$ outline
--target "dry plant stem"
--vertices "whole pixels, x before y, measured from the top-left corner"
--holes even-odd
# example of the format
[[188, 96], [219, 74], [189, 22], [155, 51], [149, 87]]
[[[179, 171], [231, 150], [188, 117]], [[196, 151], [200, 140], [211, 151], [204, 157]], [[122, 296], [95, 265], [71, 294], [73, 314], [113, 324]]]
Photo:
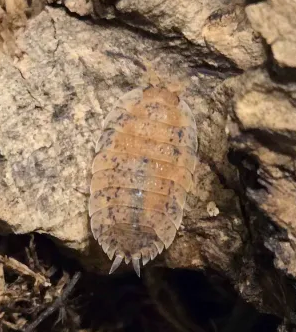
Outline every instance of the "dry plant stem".
[[33, 277], [35, 279], [36, 283], [40, 284], [46, 287], [50, 286], [50, 284], [46, 279], [45, 277], [38, 273], [34, 272], [25, 265], [14, 259], [9, 257], [0, 255], [0, 261], [4, 266], [4, 267], [12, 270], [22, 275], [25, 275]]
[[40, 263], [37, 254], [34, 240], [34, 236], [35, 235], [31, 234], [31, 240], [30, 238], [29, 248], [26, 248], [27, 255], [29, 260], [30, 260], [33, 262], [34, 270], [36, 270], [36, 269], [42, 273], [42, 275], [49, 277], [48, 274], [44, 268]]
[[5, 289], [5, 285], [4, 272], [4, 267], [2, 263], [0, 263], [0, 296], [4, 293]]
[[7, 327], [12, 330], [19, 331], [20, 331], [20, 327], [16, 324], [14, 324], [5, 320], [1, 320], [1, 323]]
[[24, 329], [24, 332], [29, 332], [34, 331], [35, 328], [44, 320], [63, 305], [74, 288], [81, 276], [81, 272], [76, 272], [72, 279], [66, 287], [65, 290], [61, 296], [57, 299], [54, 302], [51, 306], [42, 313], [39, 316], [39, 317]]

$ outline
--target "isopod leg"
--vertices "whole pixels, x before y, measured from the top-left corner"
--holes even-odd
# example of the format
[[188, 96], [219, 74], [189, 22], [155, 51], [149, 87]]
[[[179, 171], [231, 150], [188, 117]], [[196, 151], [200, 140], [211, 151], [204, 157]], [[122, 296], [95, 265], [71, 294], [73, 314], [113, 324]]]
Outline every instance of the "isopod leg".
[[148, 263], [150, 259], [150, 255], [149, 248], [146, 247], [142, 249], [141, 250], [143, 265], [144, 266]]
[[109, 273], [110, 274], [112, 274], [120, 265], [123, 259], [123, 256], [119, 255], [116, 255], [115, 260], [114, 260], [110, 270]]
[[138, 276], [139, 278], [140, 276], [140, 258], [136, 257], [132, 257], [132, 263], [135, 271]]
[[164, 246], [163, 242], [159, 241], [154, 241], [154, 244], [157, 248], [159, 254], [161, 254], [164, 248]]
[[158, 254], [158, 250], [155, 244], [152, 244], [150, 247], [150, 254], [151, 260], [154, 260], [155, 258]]
[[102, 248], [105, 253], [107, 253], [108, 250], [110, 246], [110, 243], [107, 242], [103, 242], [102, 244]]
[[111, 244], [107, 252], [108, 257], [111, 261], [112, 260], [114, 255], [117, 248], [116, 244]]

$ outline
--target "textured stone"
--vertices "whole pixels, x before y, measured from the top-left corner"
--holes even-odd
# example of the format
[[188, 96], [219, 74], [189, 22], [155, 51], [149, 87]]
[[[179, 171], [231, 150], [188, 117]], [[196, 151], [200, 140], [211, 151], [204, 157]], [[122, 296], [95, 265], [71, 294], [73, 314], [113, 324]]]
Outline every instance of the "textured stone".
[[271, 46], [274, 57], [281, 66], [296, 67], [296, 36], [295, 32], [296, 26], [295, 18], [296, 14], [296, 2], [292, 0], [269, 0], [261, 3], [251, 5], [246, 8], [246, 12], [251, 23], [254, 29], [259, 32], [265, 38], [267, 43]]
[[[215, 57], [222, 55], [231, 62], [235, 64], [238, 68], [245, 69], [261, 64], [265, 61], [265, 51], [260, 39], [254, 32], [245, 16], [244, 9], [244, 0], [238, 0], [233, 1], [209, 0], [204, 1], [186, 0], [179, 1], [161, 0], [139, 1], [135, 0], [119, 0], [115, 5], [117, 17], [131, 25], [156, 34], [161, 34], [170, 37], [183, 37], [198, 48], [199, 52], [203, 53], [204, 61], [214, 66], [218, 66]], [[107, 17], [107, 12], [114, 6], [104, 6], [104, 2], [96, 0], [93, 5], [100, 5], [99, 16]], [[174, 44], [173, 39], [170, 43]]]
[[[275, 261], [276, 267], [285, 270], [290, 274], [296, 276], [295, 263], [295, 250], [296, 224], [295, 220], [296, 210], [296, 183], [295, 179], [296, 171], [295, 164], [296, 148], [296, 109], [295, 105], [296, 85], [292, 83], [284, 85], [271, 80], [266, 71], [257, 70], [248, 73], [237, 79], [225, 83], [234, 93], [233, 106], [234, 116], [228, 124], [232, 148], [239, 152], [243, 159], [240, 163], [240, 168], [245, 189], [248, 198], [263, 215], [256, 214], [252, 217], [254, 221], [254, 230], [263, 241], [266, 247], [274, 253], [276, 257]], [[251, 209], [250, 215], [254, 214], [254, 208]]]
[[[182, 224], [174, 242], [170, 248], [153, 262], [154, 266], [200, 269], [208, 268], [220, 271], [230, 279], [243, 298], [261, 310], [287, 318], [282, 308], [287, 307], [278, 275], [296, 276], [295, 264], [296, 138], [295, 104], [296, 94], [294, 70], [276, 67], [271, 55], [282, 66], [296, 66], [293, 55], [294, 31], [294, 2], [281, 0], [260, 2], [247, 6], [247, 14], [256, 32], [252, 30], [244, 11], [245, 1], [210, 0], [199, 2], [191, 0], [173, 1], [93, 0], [92, 4], [79, 0], [69, 0], [64, 3], [51, 0], [46, 3], [59, 3], [60, 9], [48, 7], [38, 16], [28, 20], [21, 10], [16, 16], [6, 11], [4, 2], [0, 0], [1, 30], [0, 47], [6, 55], [0, 54], [0, 234], [37, 232], [46, 234], [67, 249], [87, 267], [105, 273], [110, 269], [110, 262], [94, 239], [90, 235], [88, 215], [88, 190], [95, 143], [101, 132], [102, 121], [120, 96], [135, 87], [161, 83], [178, 90], [193, 111], [196, 119], [199, 145], [198, 158], [192, 191], [189, 195]], [[264, 50], [266, 46], [260, 35], [272, 46], [267, 62]]]
[[77, 14], [81, 16], [88, 16], [92, 14], [93, 14], [93, 9], [92, 2], [87, 0], [65, 0], [64, 5], [72, 12]]
[[[138, 86], [146, 86], [150, 82], [161, 82], [181, 89], [181, 94], [196, 115], [200, 145], [199, 153], [205, 158], [210, 153], [211, 164], [226, 165], [227, 140], [224, 130], [226, 117], [218, 112], [212, 114], [207, 101], [213, 89], [220, 82], [220, 78], [205, 75], [195, 76], [182, 55], [167, 50], [165, 41], [150, 40], [126, 29], [112, 25], [91, 25], [67, 15], [63, 10], [47, 8], [40, 15], [29, 21], [25, 32], [17, 35], [16, 44], [21, 56], [16, 62], [2, 55], [0, 69], [1, 102], [0, 119], [1, 150], [0, 215], [2, 232], [25, 233], [35, 231], [48, 234], [66, 247], [74, 249], [73, 253], [80, 257], [86, 265], [97, 265], [102, 272], [111, 267], [109, 261], [102, 256], [102, 251], [90, 235], [88, 215], [88, 190], [95, 143], [99, 136], [102, 120], [122, 94]], [[185, 266], [192, 263], [180, 252], [183, 242], [198, 249], [203, 244], [194, 237], [188, 237], [186, 227], [195, 224], [203, 215], [208, 217], [207, 204], [214, 200], [220, 212], [220, 221], [230, 210], [233, 215], [229, 220], [234, 219], [237, 211], [234, 207], [237, 198], [231, 189], [225, 189], [220, 183], [218, 176], [204, 163], [197, 170], [195, 178], [197, 184], [188, 203], [192, 211], [184, 221], [184, 227], [169, 252], [165, 263], [170, 266]], [[234, 170], [221, 167], [231, 178]], [[222, 232], [215, 229], [217, 222], [211, 232]], [[211, 136], [216, 131], [220, 133]]]
[[219, 52], [232, 61], [240, 68], [244, 70], [261, 64], [265, 61], [265, 52], [259, 36], [253, 30], [248, 22], [244, 11], [244, 7], [236, 6], [232, 12], [227, 12], [223, 15], [212, 15], [206, 23], [202, 30], [202, 34], [207, 44], [207, 46], [215, 52]]

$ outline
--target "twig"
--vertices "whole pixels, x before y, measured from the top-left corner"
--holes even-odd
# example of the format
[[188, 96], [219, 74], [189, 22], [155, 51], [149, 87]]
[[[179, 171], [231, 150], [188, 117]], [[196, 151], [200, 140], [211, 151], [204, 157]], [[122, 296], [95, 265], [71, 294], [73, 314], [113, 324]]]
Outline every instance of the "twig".
[[47, 276], [47, 273], [44, 267], [40, 264], [36, 250], [35, 241], [34, 235], [32, 233], [29, 244], [29, 245], [30, 246], [25, 248], [28, 260], [30, 264], [30, 266], [32, 270], [41, 272], [42, 275]]
[[4, 268], [2, 263], [0, 263], [0, 298], [1, 296], [5, 291], [5, 285], [4, 272]]
[[44, 320], [63, 305], [77, 283], [81, 276], [81, 272], [76, 272], [72, 279], [66, 287], [63, 293], [60, 297], [56, 299], [52, 305], [39, 315], [39, 317], [24, 329], [24, 332], [29, 332], [34, 331], [35, 328]]
[[16, 324], [9, 322], [5, 320], [1, 320], [1, 323], [7, 327], [12, 330], [19, 331], [20, 331], [21, 327]]
[[12, 270], [22, 275], [25, 275], [33, 277], [37, 283], [41, 284], [46, 287], [50, 286], [51, 284], [47, 281], [45, 277], [39, 273], [34, 272], [29, 268], [15, 259], [10, 257], [0, 255], [0, 261], [4, 266], [4, 267]]

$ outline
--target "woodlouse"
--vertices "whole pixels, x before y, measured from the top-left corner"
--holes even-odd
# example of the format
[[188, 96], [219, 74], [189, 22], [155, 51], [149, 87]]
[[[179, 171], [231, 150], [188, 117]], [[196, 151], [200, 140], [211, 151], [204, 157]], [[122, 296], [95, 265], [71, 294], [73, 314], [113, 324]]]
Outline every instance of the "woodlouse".
[[146, 89], [135, 89], [124, 95], [106, 118], [104, 122], [104, 130], [96, 145], [96, 154], [92, 168], [91, 195], [89, 205], [89, 214], [91, 218], [91, 227], [94, 238], [98, 241], [111, 261], [115, 257], [110, 273], [114, 272], [125, 258], [126, 265], [131, 261], [136, 272], [140, 277], [140, 262], [141, 258], [144, 265], [170, 246], [181, 224], [186, 196], [192, 184], [192, 176], [195, 168], [197, 144], [196, 125], [193, 115], [188, 105], [175, 94], [164, 88], [150, 87]]

